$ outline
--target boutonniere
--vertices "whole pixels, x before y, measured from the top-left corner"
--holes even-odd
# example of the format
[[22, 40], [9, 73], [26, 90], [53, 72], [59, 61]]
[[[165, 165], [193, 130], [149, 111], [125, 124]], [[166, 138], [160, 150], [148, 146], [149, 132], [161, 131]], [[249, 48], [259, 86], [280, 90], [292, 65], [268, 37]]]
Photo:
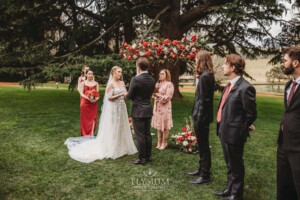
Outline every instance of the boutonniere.
[[231, 88], [230, 92], [234, 92], [236, 89], [237, 88]]

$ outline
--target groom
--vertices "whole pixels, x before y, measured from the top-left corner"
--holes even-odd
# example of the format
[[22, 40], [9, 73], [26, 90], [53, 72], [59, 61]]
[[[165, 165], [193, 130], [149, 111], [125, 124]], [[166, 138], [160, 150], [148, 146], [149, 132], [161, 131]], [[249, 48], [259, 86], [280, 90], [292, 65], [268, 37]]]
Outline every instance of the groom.
[[131, 79], [130, 86], [126, 98], [133, 100], [131, 112], [131, 116], [133, 120], [134, 133], [136, 134], [136, 138], [138, 147], [139, 155], [138, 159], [131, 162], [134, 164], [145, 164], [151, 161], [151, 157], [152, 139], [150, 132], [150, 128], [152, 113], [152, 108], [150, 100], [154, 90], [155, 86], [155, 82], [154, 78], [149, 75], [148, 72], [149, 63], [148, 59], [144, 57], [141, 57], [136, 60], [136, 67], [137, 75]]

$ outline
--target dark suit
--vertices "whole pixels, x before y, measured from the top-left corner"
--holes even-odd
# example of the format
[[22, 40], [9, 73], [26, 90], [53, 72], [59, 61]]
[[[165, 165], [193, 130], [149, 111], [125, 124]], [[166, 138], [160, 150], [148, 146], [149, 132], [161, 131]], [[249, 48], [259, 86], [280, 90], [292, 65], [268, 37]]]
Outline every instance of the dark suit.
[[[242, 196], [243, 194], [244, 182], [244, 178], [245, 172], [243, 158], [244, 145], [249, 135], [249, 131], [248, 127], [254, 122], [257, 116], [256, 105], [256, 92], [254, 87], [247, 81], [241, 76], [230, 91], [225, 102], [223, 106], [222, 113], [221, 121], [217, 125], [217, 133], [220, 139], [228, 172], [227, 173], [227, 189], [230, 191], [231, 195]], [[219, 107], [222, 100], [221, 97], [219, 104]]]
[[131, 116], [133, 119], [133, 125], [138, 147], [139, 155], [139, 159], [143, 160], [151, 158], [152, 138], [150, 132], [150, 126], [152, 114], [152, 108], [150, 100], [154, 90], [155, 84], [155, 80], [147, 73], [143, 73], [137, 76], [136, 76], [131, 79], [130, 86], [126, 98], [133, 100], [131, 111]]
[[287, 83], [285, 87], [284, 104], [285, 111], [281, 121], [280, 126], [278, 141], [277, 156], [277, 200], [283, 200], [287, 199], [290, 200], [295, 200], [300, 199], [300, 90], [299, 85], [297, 88], [291, 100], [289, 105], [287, 105], [287, 97], [286, 90], [291, 86], [292, 80]]
[[192, 115], [194, 122], [194, 130], [195, 130], [198, 143], [198, 149], [200, 158], [199, 163], [199, 167], [198, 171], [200, 172], [200, 176], [206, 178], [210, 178], [211, 160], [211, 154], [209, 146], [209, 126], [212, 121], [213, 123], [213, 103], [214, 91], [215, 81], [214, 74], [206, 71], [200, 75], [196, 90], [194, 103], [193, 108]]

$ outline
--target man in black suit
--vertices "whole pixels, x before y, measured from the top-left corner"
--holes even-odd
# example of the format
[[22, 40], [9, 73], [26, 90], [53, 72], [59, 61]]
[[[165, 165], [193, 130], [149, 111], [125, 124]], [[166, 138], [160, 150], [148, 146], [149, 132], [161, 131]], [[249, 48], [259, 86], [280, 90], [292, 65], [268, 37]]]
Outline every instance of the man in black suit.
[[256, 105], [256, 92], [254, 87], [247, 81], [243, 77], [245, 66], [245, 61], [240, 55], [234, 54], [229, 54], [226, 58], [222, 68], [223, 74], [229, 78], [230, 80], [224, 92], [223, 93], [219, 103], [217, 117], [217, 134], [220, 139], [227, 168], [227, 187], [223, 190], [214, 192], [215, 195], [223, 197], [227, 200], [238, 200], [243, 199], [244, 181], [245, 171], [243, 157], [244, 145], [249, 135], [249, 131], [255, 127], [252, 124], [255, 120], [257, 116]]
[[296, 46], [292, 46], [284, 52], [283, 64], [282, 68], [284, 74], [293, 76], [292, 80], [288, 81], [285, 87], [284, 102], [284, 106], [285, 110], [280, 125], [279, 135], [278, 139], [277, 156], [277, 200], [300, 200], [300, 91], [299, 87], [300, 81], [300, 45]]
[[213, 100], [214, 94], [215, 80], [213, 70], [213, 65], [211, 56], [209, 52], [203, 50], [197, 53], [196, 58], [196, 72], [199, 76], [199, 80], [196, 89], [194, 104], [193, 108], [192, 113], [194, 124], [194, 129], [196, 134], [198, 145], [199, 156], [200, 156], [199, 166], [197, 170], [193, 172], [189, 172], [188, 175], [195, 176], [200, 176], [195, 180], [190, 181], [191, 184], [207, 184], [211, 182], [210, 176], [211, 176], [210, 170], [211, 168], [211, 154], [209, 146], [209, 127], [211, 122], [213, 122]]
[[154, 90], [155, 86], [155, 82], [154, 78], [149, 75], [148, 72], [149, 63], [148, 59], [144, 57], [137, 58], [136, 65], [137, 75], [131, 79], [130, 86], [126, 98], [133, 100], [131, 111], [131, 116], [133, 120], [134, 133], [136, 134], [136, 137], [139, 154], [138, 159], [132, 162], [134, 164], [145, 164], [151, 161], [152, 137], [150, 133], [150, 129], [152, 113], [152, 108], [150, 100]]

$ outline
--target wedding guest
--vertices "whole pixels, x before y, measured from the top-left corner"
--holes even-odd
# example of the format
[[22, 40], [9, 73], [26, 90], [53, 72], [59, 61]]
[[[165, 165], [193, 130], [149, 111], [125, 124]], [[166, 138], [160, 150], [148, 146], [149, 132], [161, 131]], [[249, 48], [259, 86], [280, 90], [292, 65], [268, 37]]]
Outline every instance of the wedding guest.
[[157, 129], [158, 141], [156, 148], [162, 150], [166, 148], [168, 144], [167, 143], [167, 139], [169, 134], [169, 130], [173, 127], [172, 112], [172, 105], [171, 101], [174, 91], [174, 87], [171, 81], [171, 77], [170, 72], [168, 69], [162, 69], [159, 74], [159, 82], [155, 85], [156, 91], [153, 95], [154, 100], [154, 107], [152, 120], [151, 124], [153, 128]]
[[195, 180], [189, 182], [192, 184], [206, 184], [211, 182], [210, 175], [211, 177], [211, 152], [209, 146], [209, 127], [211, 122], [213, 122], [213, 103], [215, 82], [212, 59], [210, 53], [204, 50], [197, 53], [196, 58], [195, 66], [196, 73], [199, 77], [197, 86], [196, 87], [196, 91], [194, 103], [192, 113], [194, 124], [194, 129], [196, 134], [198, 146], [199, 156], [200, 156], [199, 165], [197, 170], [193, 172], [189, 172], [188, 175], [195, 176], [200, 176]]
[[86, 80], [86, 73], [89, 69], [89, 67], [87, 65], [83, 65], [81, 72], [81, 76], [78, 78], [78, 82], [77, 86], [78, 92], [79, 90], [80, 84], [84, 81]]
[[284, 51], [284, 54], [282, 70], [285, 75], [292, 75], [292, 80], [288, 81], [285, 87], [284, 100], [284, 113], [280, 123], [280, 127], [278, 140], [277, 155], [277, 200], [299, 200], [300, 198], [300, 127], [300, 91], [299, 87], [300, 81], [300, 45], [296, 46], [293, 46]]
[[227, 168], [227, 187], [223, 190], [214, 192], [215, 195], [223, 197], [227, 200], [238, 200], [243, 199], [244, 181], [245, 172], [243, 155], [245, 142], [249, 136], [249, 132], [253, 127], [252, 123], [256, 120], [257, 116], [256, 105], [256, 92], [254, 87], [247, 81], [243, 77], [245, 66], [245, 61], [240, 55], [234, 54], [227, 55], [224, 63], [222, 66], [223, 74], [230, 79], [220, 99], [217, 114], [217, 134], [220, 140]]
[[84, 136], [93, 136], [95, 131], [97, 122], [98, 114], [98, 108], [99, 92], [98, 94], [99, 88], [99, 84], [94, 80], [94, 76], [93, 71], [89, 69], [86, 74], [87, 78], [87, 79], [80, 84], [79, 88], [79, 92], [81, 97], [80, 104], [80, 123], [81, 135]]

